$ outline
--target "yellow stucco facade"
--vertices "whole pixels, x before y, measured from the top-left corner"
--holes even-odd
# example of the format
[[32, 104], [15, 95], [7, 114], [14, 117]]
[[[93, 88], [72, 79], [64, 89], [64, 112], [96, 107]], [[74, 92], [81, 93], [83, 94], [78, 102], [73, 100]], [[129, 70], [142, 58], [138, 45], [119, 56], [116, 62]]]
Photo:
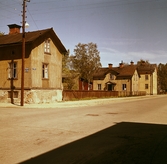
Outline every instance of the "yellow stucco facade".
[[[137, 65], [132, 65], [134, 64], [130, 65], [124, 65], [126, 66], [117, 67], [101, 68], [95, 73], [93, 81], [93, 90], [98, 90], [117, 91], [124, 91], [132, 93], [142, 92], [146, 92], [146, 94], [151, 94], [149, 95], [156, 94], [157, 94], [157, 72], [156, 65], [142, 65], [139, 69]], [[116, 72], [114, 73], [111, 72]]]
[[[44, 36], [38, 39], [38, 38], [31, 43], [26, 43], [25, 65], [24, 74], [24, 99], [25, 103], [41, 103], [58, 101], [62, 101], [62, 57], [63, 53], [60, 50], [61, 42], [59, 40], [59, 49], [55, 44], [55, 37], [48, 37], [51, 32], [52, 35], [54, 34], [52, 29], [48, 30], [45, 30]], [[1, 48], [0, 59], [0, 79], [1, 77], [0, 84], [0, 102], [11, 102], [11, 98], [13, 98], [12, 102], [16, 103], [20, 103], [21, 89], [21, 74], [22, 66], [21, 53], [22, 45], [16, 46], [10, 45], [8, 46], [4, 46]], [[47, 49], [46, 48], [46, 40], [48, 40]], [[2, 55], [3, 50], [5, 57], [4, 59]], [[65, 51], [65, 47], [61, 48]], [[11, 50], [13, 53], [11, 56]], [[12, 91], [12, 97], [10, 96]], [[47, 31], [49, 33], [46, 35]], [[37, 43], [35, 42], [37, 39]]]

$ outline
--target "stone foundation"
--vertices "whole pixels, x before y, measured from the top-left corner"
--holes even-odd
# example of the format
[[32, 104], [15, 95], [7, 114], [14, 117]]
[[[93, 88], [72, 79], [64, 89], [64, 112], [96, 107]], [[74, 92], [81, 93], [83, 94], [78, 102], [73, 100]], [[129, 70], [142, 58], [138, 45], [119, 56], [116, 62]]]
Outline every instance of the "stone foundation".
[[[62, 90], [56, 90], [52, 89], [54, 90], [25, 90], [24, 93], [24, 103], [31, 104], [36, 104], [47, 103], [51, 103], [59, 101], [62, 101]], [[0, 90], [0, 102], [3, 103], [11, 103], [11, 98], [9, 98], [9, 90]], [[20, 100], [21, 94], [20, 90], [13, 91], [16, 93], [16, 94], [13, 99], [13, 103], [20, 103]], [[18, 96], [16, 99], [16, 95]]]

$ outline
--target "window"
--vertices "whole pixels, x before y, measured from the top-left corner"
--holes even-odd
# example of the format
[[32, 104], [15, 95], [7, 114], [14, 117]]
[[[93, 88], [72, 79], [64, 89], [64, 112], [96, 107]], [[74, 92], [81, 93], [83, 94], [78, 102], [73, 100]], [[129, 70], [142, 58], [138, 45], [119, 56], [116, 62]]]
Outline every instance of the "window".
[[101, 90], [101, 84], [98, 84], [98, 90]]
[[13, 78], [16, 79], [17, 77], [17, 62], [12, 62], [8, 64], [8, 77], [9, 79]]
[[46, 53], [50, 53], [50, 40], [48, 38], [46, 41], [45, 39], [44, 48], [44, 52]]
[[122, 90], [126, 90], [126, 84], [122, 84]]
[[145, 75], [145, 80], [148, 80], [149, 79], [148, 75]]
[[43, 64], [42, 67], [42, 78], [47, 79], [48, 79], [48, 64]]
[[148, 89], [149, 87], [149, 85], [147, 84], [145, 84], [145, 89]]
[[110, 80], [114, 80], [114, 75], [110, 74]]

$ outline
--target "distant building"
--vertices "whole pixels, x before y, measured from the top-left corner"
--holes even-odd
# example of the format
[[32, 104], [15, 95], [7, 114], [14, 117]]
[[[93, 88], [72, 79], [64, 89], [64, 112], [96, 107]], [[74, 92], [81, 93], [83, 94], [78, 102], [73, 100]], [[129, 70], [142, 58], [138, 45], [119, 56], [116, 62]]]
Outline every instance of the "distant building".
[[119, 91], [130, 92], [135, 95], [135, 92], [144, 91], [148, 94], [157, 94], [157, 68], [155, 64], [151, 64], [147, 65], [143, 63], [142, 65], [135, 65], [134, 62], [131, 62], [130, 65], [126, 65], [122, 63], [119, 64], [119, 67], [115, 67], [111, 64], [106, 68], [100, 68], [94, 73], [93, 80], [93, 90], [100, 90], [115, 91]]

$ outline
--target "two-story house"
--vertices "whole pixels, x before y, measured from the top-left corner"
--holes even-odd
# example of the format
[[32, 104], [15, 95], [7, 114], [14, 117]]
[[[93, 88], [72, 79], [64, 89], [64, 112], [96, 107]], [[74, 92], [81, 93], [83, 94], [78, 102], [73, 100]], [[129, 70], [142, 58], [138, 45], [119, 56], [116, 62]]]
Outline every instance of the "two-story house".
[[[110, 65], [106, 68], [99, 68], [97, 72], [96, 71], [93, 77], [93, 90], [98, 90], [117, 91], [124, 91], [132, 93], [130, 94], [134, 94], [137, 92], [141, 91], [145, 91], [147, 95], [148, 94], [157, 94], [157, 76], [156, 65], [154, 64], [150, 64], [150, 67], [146, 67], [133, 64], [135, 63], [131, 61], [130, 65], [125, 65], [122, 63], [120, 63], [118, 67], [113, 67], [112, 64], [108, 64]], [[144, 81], [144, 77], [147, 77], [145, 76], [149, 76], [147, 83]]]
[[[24, 77], [24, 99], [25, 103], [42, 103], [47, 102], [62, 101], [62, 56], [67, 52], [66, 49], [58, 37], [55, 33], [52, 28], [48, 29], [29, 32], [25, 32], [25, 57], [24, 64], [25, 62]], [[0, 98], [0, 102], [10, 102], [14, 103], [16, 102], [20, 102], [21, 88], [22, 52], [22, 34], [20, 31], [21, 26], [14, 24], [8, 25], [10, 31], [8, 35], [4, 35], [0, 36]]]
[[122, 63], [120, 63], [119, 67], [113, 67], [110, 63], [108, 68], [99, 68], [99, 70], [94, 74], [93, 81], [93, 90], [98, 90], [117, 91], [126, 91], [131, 92], [138, 91], [138, 88], [139, 74], [138, 74], [136, 66], [135, 66], [132, 61], [131, 65], [125, 65]]

